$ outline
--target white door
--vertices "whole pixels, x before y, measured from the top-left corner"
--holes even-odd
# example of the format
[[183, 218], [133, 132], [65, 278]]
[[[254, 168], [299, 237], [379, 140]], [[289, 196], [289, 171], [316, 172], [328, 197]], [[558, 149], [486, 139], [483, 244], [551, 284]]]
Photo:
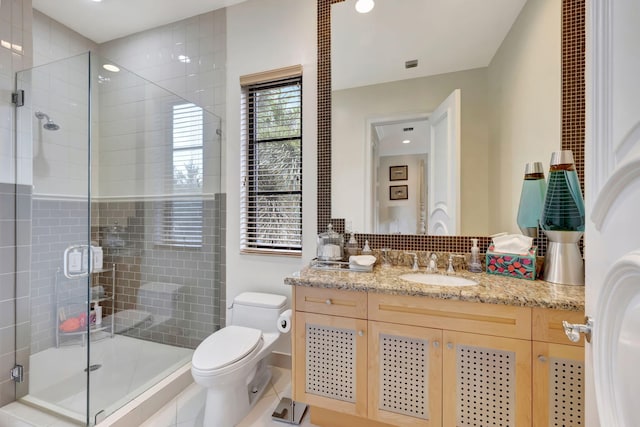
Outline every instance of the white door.
[[592, 0], [588, 3], [587, 40], [587, 137], [585, 154], [587, 223], [585, 253], [586, 259], [586, 314], [594, 319], [593, 339], [586, 349], [587, 373], [586, 408], [587, 426], [618, 427], [640, 427], [640, 245], [640, 2], [636, 0]]
[[430, 143], [427, 191], [428, 195], [428, 215], [427, 222], [429, 235], [456, 235], [460, 227], [460, 215], [458, 211], [460, 204], [460, 182], [459, 178], [460, 152], [460, 90], [456, 88], [430, 116]]

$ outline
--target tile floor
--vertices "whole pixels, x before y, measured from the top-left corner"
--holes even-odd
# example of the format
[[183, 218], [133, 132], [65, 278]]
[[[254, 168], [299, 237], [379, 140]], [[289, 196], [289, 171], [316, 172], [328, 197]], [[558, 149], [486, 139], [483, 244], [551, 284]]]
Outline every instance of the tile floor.
[[[139, 427], [202, 427], [202, 419], [204, 412], [205, 390], [194, 382], [161, 410], [146, 421]], [[273, 376], [270, 385], [248, 415], [237, 427], [286, 427], [290, 424], [274, 421], [270, 417], [282, 397], [291, 397], [290, 370], [274, 367], [272, 368]], [[77, 427], [77, 425], [61, 420], [50, 414], [41, 412], [31, 407], [18, 402], [14, 402], [0, 409], [0, 427]], [[314, 427], [309, 421], [309, 415], [305, 414], [301, 427]]]
[[[144, 423], [141, 427], [202, 427], [202, 421], [205, 398], [205, 390], [197, 384], [192, 384], [164, 408]], [[274, 421], [270, 417], [282, 397], [291, 397], [291, 379], [290, 370], [272, 367], [273, 376], [270, 385], [248, 415], [236, 427], [286, 427], [290, 424]], [[305, 427], [313, 427], [306, 414], [301, 425]]]

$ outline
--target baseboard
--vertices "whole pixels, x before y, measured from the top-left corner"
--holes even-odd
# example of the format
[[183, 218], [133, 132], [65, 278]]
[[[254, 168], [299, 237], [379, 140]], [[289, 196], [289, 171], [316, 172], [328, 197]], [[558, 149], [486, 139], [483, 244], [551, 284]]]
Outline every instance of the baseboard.
[[291, 355], [286, 353], [276, 352], [272, 352], [272, 353], [269, 359], [269, 365], [285, 369], [291, 370], [292, 364], [291, 359]]

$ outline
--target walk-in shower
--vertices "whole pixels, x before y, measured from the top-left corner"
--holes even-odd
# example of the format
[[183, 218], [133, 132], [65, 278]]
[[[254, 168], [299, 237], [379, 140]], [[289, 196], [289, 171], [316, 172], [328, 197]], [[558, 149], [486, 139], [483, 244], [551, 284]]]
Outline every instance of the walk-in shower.
[[16, 107], [16, 175], [21, 179], [16, 192], [17, 240], [21, 243], [16, 253], [17, 295], [29, 295], [16, 310], [16, 363], [24, 367], [24, 380], [16, 385], [17, 398], [92, 426], [171, 373], [188, 363], [197, 344], [220, 327], [223, 274], [224, 195], [220, 194], [220, 119], [210, 112], [126, 70], [110, 74], [108, 80], [98, 78], [106, 61], [91, 52], [17, 73], [17, 91], [24, 91], [25, 105]]
[[43, 125], [43, 129], [55, 131], [60, 129], [60, 126], [53, 121], [47, 114], [40, 111], [36, 111], [35, 113], [35, 117], [39, 120], [41, 120], [45, 119], [46, 121]]

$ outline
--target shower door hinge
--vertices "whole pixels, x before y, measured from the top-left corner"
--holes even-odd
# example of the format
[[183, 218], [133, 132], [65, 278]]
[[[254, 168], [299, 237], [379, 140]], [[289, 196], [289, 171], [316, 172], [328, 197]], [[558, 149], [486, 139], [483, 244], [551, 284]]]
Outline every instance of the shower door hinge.
[[23, 382], [24, 378], [24, 374], [23, 372], [24, 370], [22, 365], [16, 364], [10, 371], [11, 378], [14, 382], [19, 383]]
[[19, 90], [16, 92], [12, 93], [12, 103], [16, 105], [17, 107], [21, 107], [24, 106], [24, 90]]

